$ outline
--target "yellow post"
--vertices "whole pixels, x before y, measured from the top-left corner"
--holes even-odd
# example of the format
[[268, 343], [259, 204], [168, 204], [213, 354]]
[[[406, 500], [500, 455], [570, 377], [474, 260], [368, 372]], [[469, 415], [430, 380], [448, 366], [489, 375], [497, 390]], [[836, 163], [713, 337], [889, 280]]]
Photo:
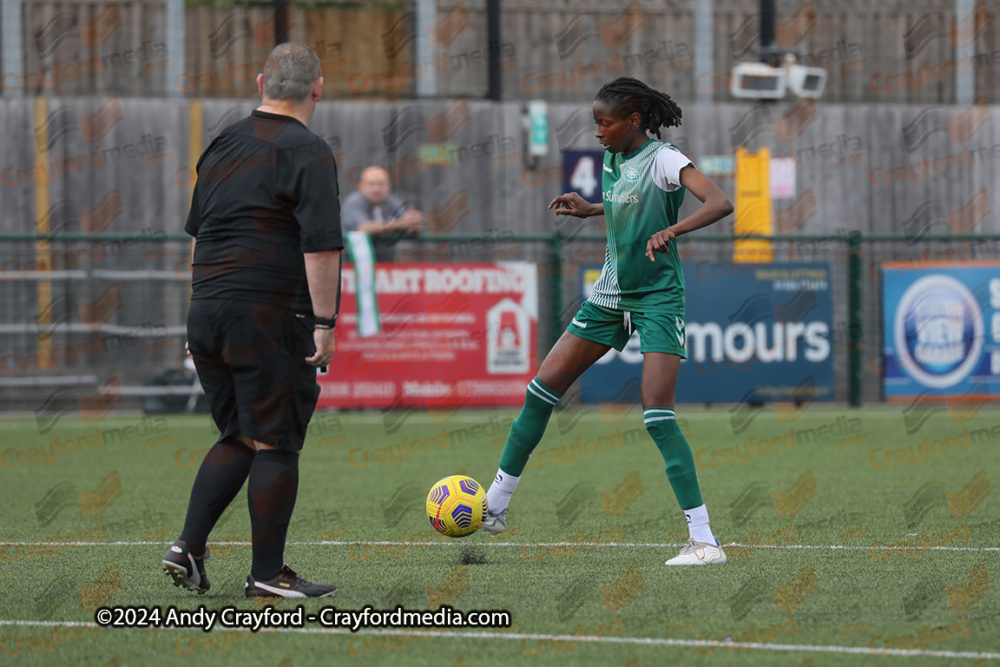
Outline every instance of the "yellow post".
[[[46, 270], [52, 270], [52, 261], [51, 242], [43, 239], [51, 231], [49, 214], [50, 202], [49, 180], [41, 178], [35, 181], [36, 249], [37, 266]], [[48, 145], [47, 98], [38, 95], [34, 100], [35, 152], [35, 168], [42, 174], [48, 153], [42, 148]], [[37, 285], [37, 325], [40, 330], [51, 324], [52, 284], [47, 280], [38, 280]], [[52, 336], [38, 336], [38, 351], [41, 368], [49, 369], [53, 366], [52, 349]]]
[[195, 168], [203, 150], [203, 113], [202, 102], [199, 100], [190, 100], [189, 105], [189, 154], [188, 163], [191, 175], [188, 196], [189, 202], [193, 189]]
[[759, 239], [743, 239], [747, 235], [773, 235], [772, 210], [769, 173], [770, 169], [770, 150], [766, 146], [754, 154], [741, 147], [737, 149], [735, 163], [736, 177], [735, 198], [734, 247], [734, 263], [772, 263], [774, 259], [772, 241]]
[[[187, 199], [189, 205], [193, 195], [193, 191], [196, 178], [195, 172], [197, 163], [203, 150], [203, 109], [201, 100], [191, 100], [189, 108], [189, 176], [188, 180], [190, 184], [188, 188]], [[193, 263], [193, 243], [192, 248], [187, 255]]]

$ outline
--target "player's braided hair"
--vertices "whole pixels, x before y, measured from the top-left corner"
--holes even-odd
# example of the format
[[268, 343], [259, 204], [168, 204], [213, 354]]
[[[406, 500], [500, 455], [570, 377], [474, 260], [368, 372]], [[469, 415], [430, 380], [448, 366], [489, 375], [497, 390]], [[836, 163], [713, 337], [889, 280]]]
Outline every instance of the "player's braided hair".
[[600, 88], [596, 98], [619, 110], [626, 116], [638, 111], [642, 120], [642, 129], [653, 133], [659, 140], [661, 127], [680, 126], [682, 111], [674, 101], [666, 94], [653, 89], [637, 79], [629, 77], [620, 77]]

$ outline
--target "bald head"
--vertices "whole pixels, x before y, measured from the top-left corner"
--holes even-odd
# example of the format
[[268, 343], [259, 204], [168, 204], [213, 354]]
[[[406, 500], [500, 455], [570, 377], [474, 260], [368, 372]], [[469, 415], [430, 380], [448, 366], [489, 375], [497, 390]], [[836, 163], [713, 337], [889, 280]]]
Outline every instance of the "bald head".
[[359, 190], [366, 199], [373, 204], [378, 205], [384, 202], [388, 195], [390, 190], [389, 172], [382, 167], [372, 166], [367, 168], [362, 172]]
[[265, 99], [294, 104], [302, 103], [308, 99], [316, 82], [322, 75], [321, 65], [318, 57], [309, 47], [299, 43], [282, 43], [272, 49], [265, 62], [263, 72], [263, 87], [262, 92]]

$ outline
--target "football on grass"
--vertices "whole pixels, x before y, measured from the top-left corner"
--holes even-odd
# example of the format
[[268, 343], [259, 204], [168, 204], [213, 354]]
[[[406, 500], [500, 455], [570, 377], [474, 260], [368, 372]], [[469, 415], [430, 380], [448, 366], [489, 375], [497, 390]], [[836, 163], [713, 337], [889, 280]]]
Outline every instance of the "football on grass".
[[472, 478], [462, 475], [452, 475], [437, 482], [429, 492], [426, 505], [428, 517], [432, 526], [439, 532], [450, 537], [464, 537], [479, 530], [487, 510], [487, 501], [486, 494], [481, 485]]

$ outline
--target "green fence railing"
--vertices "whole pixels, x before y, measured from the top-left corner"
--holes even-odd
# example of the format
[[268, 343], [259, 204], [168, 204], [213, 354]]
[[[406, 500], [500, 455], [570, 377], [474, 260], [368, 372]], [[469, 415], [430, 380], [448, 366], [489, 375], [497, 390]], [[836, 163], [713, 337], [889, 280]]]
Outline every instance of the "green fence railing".
[[[747, 235], [736, 238], [730, 234], [697, 233], [683, 238], [680, 243], [719, 245], [743, 239], [767, 240], [777, 244], [812, 244], [813, 250], [823, 243], [842, 247], [836, 261], [843, 259], [842, 273], [846, 278], [846, 323], [844, 327], [847, 348], [846, 361], [846, 391], [848, 403], [853, 406], [861, 406], [864, 387], [865, 359], [865, 296], [874, 297], [875, 292], [865, 290], [866, 276], [864, 258], [873, 254], [865, 249], [875, 244], [889, 244], [893, 250], [882, 260], [905, 259], [915, 254], [915, 249], [934, 243], [961, 243], [984, 248], [1000, 257], [1000, 243], [991, 248], [980, 243], [1000, 241], [1000, 234], [983, 234], [960, 236], [945, 234], [899, 234], [847, 232], [842, 231], [834, 234], [781, 236]], [[540, 252], [535, 257], [544, 257], [550, 269], [547, 277], [551, 300], [549, 311], [549, 345], [554, 344], [563, 330], [562, 316], [564, 297], [568, 288], [562, 267], [567, 245], [575, 243], [605, 243], [606, 237], [602, 234], [588, 233], [573, 235], [558, 233], [513, 233], [503, 237], [504, 242], [515, 244], [538, 244]], [[0, 243], [27, 244], [102, 242], [144, 245], [189, 242], [191, 238], [186, 234], [143, 231], [139, 233], [110, 233], [92, 234], [69, 232], [44, 235], [25, 233], [0, 233]], [[496, 243], [496, 232], [406, 236], [405, 241], [417, 243]], [[833, 261], [828, 252], [819, 256], [826, 261]]]

